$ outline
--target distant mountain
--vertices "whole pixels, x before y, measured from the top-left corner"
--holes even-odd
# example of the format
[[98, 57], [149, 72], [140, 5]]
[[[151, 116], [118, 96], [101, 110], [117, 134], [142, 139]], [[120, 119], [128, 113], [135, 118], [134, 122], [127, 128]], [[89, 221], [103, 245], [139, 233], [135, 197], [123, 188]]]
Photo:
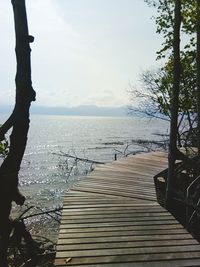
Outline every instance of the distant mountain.
[[[122, 116], [126, 116], [127, 114], [127, 108], [125, 107], [100, 107], [93, 105], [83, 105], [75, 107], [52, 107], [38, 106], [33, 103], [31, 107], [31, 113], [33, 114], [60, 115], [89, 116], [115, 116], [117, 117]], [[0, 106], [0, 113], [10, 113], [12, 110], [11, 106]]]
[[41, 114], [60, 115], [67, 115], [86, 116], [125, 116], [126, 114], [126, 108], [124, 107], [98, 107], [94, 105], [85, 105], [74, 107], [50, 107], [36, 106], [32, 105], [31, 112], [34, 114]]

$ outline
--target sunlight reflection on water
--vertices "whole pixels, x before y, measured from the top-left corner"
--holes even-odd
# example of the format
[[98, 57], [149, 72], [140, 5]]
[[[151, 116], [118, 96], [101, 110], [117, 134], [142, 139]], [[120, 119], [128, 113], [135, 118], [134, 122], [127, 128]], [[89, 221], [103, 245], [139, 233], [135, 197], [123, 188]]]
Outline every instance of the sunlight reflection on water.
[[[50, 189], [54, 190], [57, 192], [53, 197], [56, 205], [60, 202], [60, 198], [55, 195], [59, 195], [59, 188], [63, 188], [67, 189], [72, 182], [73, 178], [70, 182], [66, 183], [66, 158], [53, 154], [61, 151], [84, 158], [88, 158], [97, 161], [108, 162], [114, 159], [115, 148], [122, 151], [131, 140], [139, 139], [156, 140], [163, 138], [154, 134], [159, 133], [167, 133], [168, 124], [164, 121], [150, 120], [146, 118], [130, 117], [87, 117], [32, 115], [27, 145], [20, 173], [20, 182], [21, 188], [26, 188], [31, 185], [32, 189], [29, 196], [33, 202], [39, 200], [43, 193], [35, 195], [33, 188], [39, 185], [42, 189], [50, 185]], [[75, 175], [84, 174], [84, 168], [86, 167], [84, 163], [79, 163], [79, 173], [72, 173]], [[142, 149], [138, 146], [133, 144], [130, 149], [135, 151]], [[51, 193], [48, 190], [50, 198]]]
[[[20, 185], [20, 190], [24, 193], [27, 198], [26, 203], [29, 205], [34, 205], [49, 209], [57, 207], [61, 204], [63, 195], [77, 180], [81, 175], [85, 175], [85, 169], [89, 168], [86, 163], [80, 162], [77, 170], [73, 171], [70, 176], [68, 174], [69, 166], [74, 163], [72, 159], [67, 161], [64, 157], [53, 154], [62, 151], [83, 158], [91, 159], [96, 161], [107, 162], [114, 160], [115, 149], [123, 151], [127, 144], [136, 139], [157, 140], [164, 138], [155, 134], [167, 134], [168, 123], [164, 121], [152, 120], [146, 118], [123, 117], [119, 118], [99, 117], [78, 117], [62, 116], [32, 115], [27, 146], [21, 168], [19, 177]], [[141, 150], [141, 147], [133, 143], [129, 149], [133, 151]]]

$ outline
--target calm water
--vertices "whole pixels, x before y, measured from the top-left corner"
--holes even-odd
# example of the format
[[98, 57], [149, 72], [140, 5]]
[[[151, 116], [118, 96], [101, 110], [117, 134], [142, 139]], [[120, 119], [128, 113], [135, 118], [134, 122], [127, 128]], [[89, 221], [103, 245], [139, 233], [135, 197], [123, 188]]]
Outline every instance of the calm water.
[[142, 118], [124, 117], [117, 118], [113, 117], [79, 117], [61, 116], [33, 115], [31, 118], [31, 124], [29, 133], [28, 142], [20, 174], [20, 188], [27, 197], [26, 201], [27, 205], [33, 205], [45, 209], [50, 209], [61, 205], [61, 197], [64, 193], [67, 190], [80, 178], [91, 165], [83, 162], [76, 162], [72, 159], [66, 158], [53, 153], [63, 152], [68, 153], [74, 156], [81, 157], [103, 162], [108, 162], [113, 160], [116, 149], [122, 152], [129, 143], [129, 151], [136, 151], [141, 150], [141, 147], [135, 144], [132, 144], [132, 140], [142, 139], [149, 140], [160, 140], [163, 138], [157, 134], [166, 134], [168, 126], [167, 122], [158, 120], [151, 120]]

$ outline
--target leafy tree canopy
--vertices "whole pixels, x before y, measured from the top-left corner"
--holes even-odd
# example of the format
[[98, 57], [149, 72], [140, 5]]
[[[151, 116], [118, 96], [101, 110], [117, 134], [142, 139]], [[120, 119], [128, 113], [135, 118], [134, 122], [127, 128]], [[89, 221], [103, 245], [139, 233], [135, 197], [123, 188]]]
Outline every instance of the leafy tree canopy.
[[[157, 60], [163, 59], [165, 63], [160, 69], [145, 72], [141, 75], [142, 89], [135, 91], [131, 89], [131, 94], [139, 96], [143, 104], [142, 108], [144, 113], [151, 116], [160, 117], [171, 118], [171, 112], [170, 107], [171, 99], [171, 95], [173, 83], [173, 38], [175, 0], [145, 0], [149, 6], [156, 7], [158, 16], [154, 17], [157, 28], [157, 33], [163, 35], [163, 41], [161, 49], [157, 53]], [[181, 50], [180, 54], [181, 62], [180, 98], [179, 109], [179, 127], [180, 135], [191, 130], [196, 127], [196, 115], [197, 111], [196, 90], [197, 87], [196, 82], [196, 37], [197, 9], [197, 3], [193, 0], [182, 0], [182, 7], [181, 14], [182, 18], [181, 31]]]

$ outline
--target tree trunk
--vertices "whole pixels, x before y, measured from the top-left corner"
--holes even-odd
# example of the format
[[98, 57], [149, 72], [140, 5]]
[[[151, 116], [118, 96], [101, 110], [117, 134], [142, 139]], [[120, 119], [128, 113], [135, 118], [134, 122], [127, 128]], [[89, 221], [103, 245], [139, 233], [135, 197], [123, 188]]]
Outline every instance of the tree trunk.
[[197, 67], [197, 119], [197, 132], [198, 150], [198, 156], [200, 156], [200, 0], [197, 0], [197, 51], [196, 55]]
[[179, 97], [180, 85], [181, 64], [180, 63], [180, 37], [181, 15], [181, 0], [176, 0], [175, 3], [174, 18], [174, 22], [173, 45], [174, 60], [173, 81], [173, 86], [171, 104], [171, 110], [170, 133], [170, 138], [169, 151], [168, 162], [169, 164], [167, 181], [166, 198], [166, 204], [169, 209], [170, 205], [172, 194], [172, 190], [174, 186], [174, 173], [176, 157], [177, 144], [178, 124]]
[[7, 251], [9, 238], [9, 234], [11, 226], [9, 218], [11, 207], [11, 202], [14, 201], [18, 204], [23, 205], [25, 198], [18, 192], [18, 174], [26, 146], [27, 140], [27, 135], [29, 127], [29, 110], [31, 102], [35, 100], [35, 92], [32, 87], [31, 76], [31, 72], [30, 53], [31, 51], [29, 43], [33, 41], [33, 37], [29, 36], [28, 31], [26, 12], [25, 5], [25, 0], [12, 0], [14, 16], [16, 40], [16, 48], [17, 70], [15, 82], [16, 82], [16, 101], [14, 110], [11, 116], [6, 123], [5, 123], [0, 131], [1, 135], [5, 134], [6, 130], [12, 127], [12, 132], [10, 136], [10, 148], [8, 154], [0, 168], [0, 212], [1, 216], [0, 223], [0, 266], [5, 267], [7, 266]]

